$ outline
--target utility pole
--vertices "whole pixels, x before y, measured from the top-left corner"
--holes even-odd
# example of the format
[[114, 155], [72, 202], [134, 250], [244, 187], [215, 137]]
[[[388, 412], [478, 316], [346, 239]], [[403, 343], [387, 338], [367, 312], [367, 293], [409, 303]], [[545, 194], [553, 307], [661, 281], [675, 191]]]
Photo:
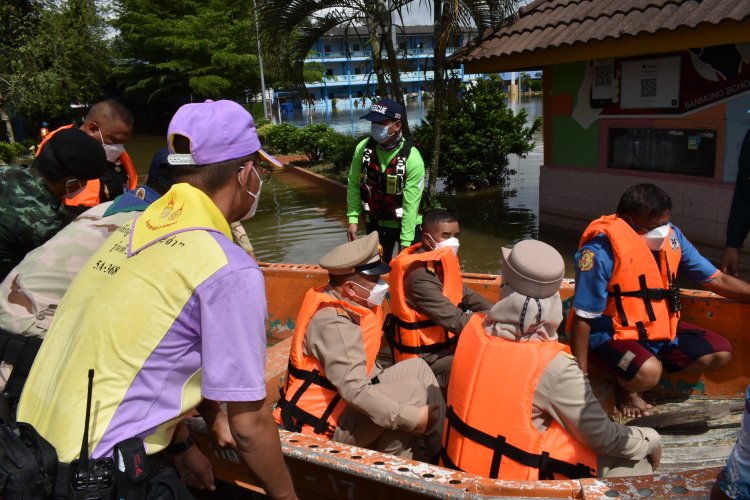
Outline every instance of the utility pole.
[[266, 90], [265, 88], [264, 73], [261, 43], [257, 7], [256, 0], [253, 0], [253, 4], [256, 32], [256, 37], [258, 48], [258, 54], [260, 74], [262, 97], [263, 114], [265, 118], [270, 120], [270, 114], [268, 111], [266, 96]]

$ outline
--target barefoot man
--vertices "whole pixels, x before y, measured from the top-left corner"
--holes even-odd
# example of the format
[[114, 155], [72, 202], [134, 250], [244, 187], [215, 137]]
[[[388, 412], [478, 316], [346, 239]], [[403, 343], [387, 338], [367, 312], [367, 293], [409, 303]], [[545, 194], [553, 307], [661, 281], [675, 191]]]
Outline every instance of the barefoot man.
[[587, 372], [589, 356], [599, 366], [617, 378], [617, 406], [626, 417], [646, 416], [651, 408], [638, 394], [656, 386], [663, 372], [699, 373], [718, 370], [731, 360], [731, 344], [723, 337], [680, 321], [679, 289], [675, 282], [678, 275], [702, 284], [706, 289], [732, 299], [750, 302], [750, 284], [721, 272], [699, 253], [676, 226], [670, 223], [671, 199], [663, 190], [652, 184], [637, 184], [628, 189], [620, 200], [616, 214], [604, 216], [590, 223], [582, 236], [576, 258], [576, 285], [573, 314], [568, 325], [572, 351], [583, 371]]

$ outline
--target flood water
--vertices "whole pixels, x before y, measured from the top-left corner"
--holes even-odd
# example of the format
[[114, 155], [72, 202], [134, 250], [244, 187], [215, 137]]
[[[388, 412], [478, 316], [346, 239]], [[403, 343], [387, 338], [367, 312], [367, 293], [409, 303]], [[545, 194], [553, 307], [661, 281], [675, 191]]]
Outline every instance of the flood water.
[[[256, 255], [260, 261], [316, 264], [321, 257], [336, 245], [346, 242], [346, 211], [345, 190], [332, 186], [325, 186], [292, 172], [276, 172], [269, 184], [264, 185], [257, 213], [245, 226], [255, 249]], [[502, 264], [501, 247], [526, 238], [539, 237], [539, 169], [543, 161], [543, 140], [541, 129], [535, 136], [536, 147], [526, 158], [512, 157], [510, 167], [517, 170], [504, 189], [490, 188], [472, 192], [440, 194], [442, 203], [457, 214], [461, 225], [459, 256], [464, 272], [498, 273]], [[369, 128], [369, 122], [357, 118], [363, 114], [361, 109], [323, 115], [319, 110], [313, 119], [313, 123], [327, 123], [342, 133], [365, 134]], [[164, 137], [135, 135], [126, 147], [138, 168], [145, 171], [153, 151], [164, 145]], [[544, 229], [540, 238], [554, 246], [565, 256], [567, 274], [572, 275], [571, 259], [576, 247], [576, 235], [551, 232]], [[514, 111], [526, 107], [530, 120], [542, 113], [541, 97], [532, 97], [509, 103]], [[283, 121], [302, 125], [310, 123], [310, 116], [298, 114], [293, 116], [282, 116]], [[411, 126], [419, 122], [420, 110], [416, 106], [408, 109]]]

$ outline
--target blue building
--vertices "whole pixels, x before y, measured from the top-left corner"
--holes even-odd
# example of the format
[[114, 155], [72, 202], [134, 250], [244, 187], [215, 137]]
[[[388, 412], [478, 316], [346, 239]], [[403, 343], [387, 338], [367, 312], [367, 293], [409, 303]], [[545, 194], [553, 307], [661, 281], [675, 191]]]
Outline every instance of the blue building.
[[[376, 95], [377, 80], [373, 67], [372, 50], [368, 42], [368, 33], [366, 27], [359, 28], [337, 28], [330, 31], [320, 39], [308, 55], [305, 63], [320, 63], [323, 67], [323, 81], [306, 85], [307, 91], [315, 106], [329, 108], [335, 98], [336, 106], [351, 107], [356, 100]], [[421, 102], [422, 93], [431, 91], [431, 84], [433, 80], [433, 54], [434, 46], [432, 25], [417, 25], [413, 26], [394, 26], [395, 45], [402, 63], [400, 77], [406, 101]], [[465, 74], [462, 66], [448, 71], [463, 81], [471, 81], [483, 75]], [[459, 36], [450, 41], [447, 52], [449, 56], [464, 44], [466, 37]], [[503, 74], [503, 79], [510, 82], [512, 73]]]

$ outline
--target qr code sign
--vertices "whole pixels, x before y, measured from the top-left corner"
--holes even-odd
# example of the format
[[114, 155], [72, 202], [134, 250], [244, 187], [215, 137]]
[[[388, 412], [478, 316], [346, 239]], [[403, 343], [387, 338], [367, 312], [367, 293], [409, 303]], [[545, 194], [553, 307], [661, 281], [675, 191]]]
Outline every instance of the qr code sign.
[[613, 65], [594, 65], [594, 85], [598, 87], [601, 86], [608, 86], [612, 84], [613, 76]]
[[646, 78], [641, 80], [641, 84], [640, 97], [656, 97], [657, 91], [657, 78]]

